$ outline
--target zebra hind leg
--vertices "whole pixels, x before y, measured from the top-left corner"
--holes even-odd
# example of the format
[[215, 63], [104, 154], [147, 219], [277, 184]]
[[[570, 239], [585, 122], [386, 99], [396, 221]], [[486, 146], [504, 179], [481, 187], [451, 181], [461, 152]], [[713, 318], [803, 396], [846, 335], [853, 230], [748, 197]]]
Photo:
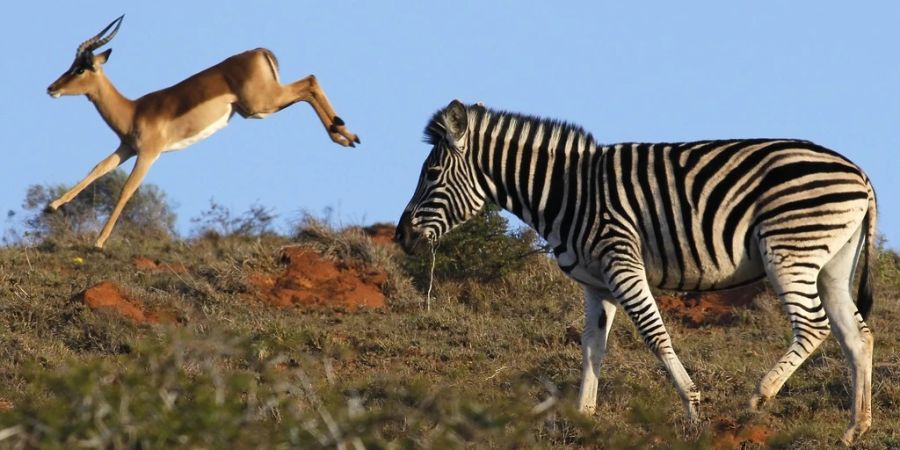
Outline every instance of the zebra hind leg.
[[873, 345], [874, 339], [870, 330], [859, 313], [850, 293], [853, 275], [855, 271], [857, 258], [862, 242], [858, 233], [838, 251], [834, 258], [823, 267], [818, 279], [818, 284], [826, 312], [835, 331], [835, 336], [840, 343], [851, 372], [853, 391], [852, 411], [850, 424], [842, 439], [845, 445], [853, 444], [871, 425], [872, 421], [871, 386]]
[[781, 301], [791, 323], [793, 338], [789, 347], [773, 368], [763, 376], [750, 400], [749, 406], [752, 411], [758, 411], [764, 403], [776, 395], [790, 377], [799, 367], [820, 345], [830, 333], [828, 318], [816, 288], [816, 281], [819, 270], [819, 264], [808, 262], [808, 258], [774, 254], [770, 251], [764, 255], [770, 259], [767, 268], [769, 278]]
[[591, 414], [595, 411], [597, 402], [598, 377], [603, 358], [606, 352], [608, 337], [616, 311], [616, 304], [609, 299], [609, 293], [585, 286], [584, 290], [585, 296], [585, 322], [582, 336], [583, 374], [581, 388], [579, 394], [579, 411], [586, 414]]

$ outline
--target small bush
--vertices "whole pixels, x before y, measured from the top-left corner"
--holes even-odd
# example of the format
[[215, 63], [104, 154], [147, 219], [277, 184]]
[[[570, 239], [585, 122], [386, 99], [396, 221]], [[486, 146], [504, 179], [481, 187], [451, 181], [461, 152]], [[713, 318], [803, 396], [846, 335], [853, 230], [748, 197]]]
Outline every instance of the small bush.
[[[71, 201], [54, 213], [45, 213], [44, 208], [70, 188], [64, 185], [33, 185], [28, 188], [23, 207], [33, 214], [25, 220], [26, 236], [39, 242], [56, 241], [66, 242], [91, 240], [96, 236], [114, 208], [128, 176], [123, 170], [115, 170], [95, 181]], [[154, 184], [146, 184], [141, 186], [127, 203], [119, 218], [113, 235], [138, 238], [147, 240], [167, 238], [174, 234], [175, 215], [165, 193]]]
[[[477, 216], [441, 238], [436, 245], [434, 257], [434, 277], [439, 280], [453, 281], [472, 280], [484, 282], [496, 279], [522, 268], [527, 256], [542, 250], [537, 247], [537, 236], [531, 229], [525, 229], [511, 232], [507, 220], [496, 206], [491, 205], [487, 207]], [[429, 282], [432, 260], [432, 256], [427, 249], [407, 259], [404, 266], [418, 286], [425, 286]]]
[[198, 217], [192, 218], [191, 222], [195, 225], [195, 234], [203, 236], [259, 236], [273, 234], [272, 223], [277, 216], [273, 212], [273, 210], [258, 204], [253, 204], [249, 209], [239, 216], [234, 216], [228, 208], [211, 199], [209, 208]]

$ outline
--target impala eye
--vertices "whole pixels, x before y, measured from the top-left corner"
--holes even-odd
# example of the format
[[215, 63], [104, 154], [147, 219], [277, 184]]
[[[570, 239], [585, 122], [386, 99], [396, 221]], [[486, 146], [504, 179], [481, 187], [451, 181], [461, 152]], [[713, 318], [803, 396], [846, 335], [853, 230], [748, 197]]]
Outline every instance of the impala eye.
[[428, 168], [426, 172], [426, 176], [429, 181], [436, 181], [440, 175], [442, 171], [442, 167], [431, 167], [433, 168]]
[[76, 70], [76, 74], [79, 75], [83, 74], [85, 70], [85, 69], [81, 67]]

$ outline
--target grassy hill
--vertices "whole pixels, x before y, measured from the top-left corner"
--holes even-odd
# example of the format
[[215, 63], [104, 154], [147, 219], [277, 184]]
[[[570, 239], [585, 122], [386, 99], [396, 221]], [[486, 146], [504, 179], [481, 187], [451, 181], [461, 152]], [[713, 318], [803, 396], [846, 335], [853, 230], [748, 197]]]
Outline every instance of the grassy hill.
[[[849, 375], [836, 340], [829, 339], [794, 376], [764, 414], [752, 415], [745, 406], [758, 380], [789, 345], [790, 329], [775, 297], [763, 293], [725, 325], [690, 327], [672, 314], [665, 314], [677, 351], [704, 396], [702, 426], [687, 426], [674, 388], [624, 315], [616, 319], [600, 383], [597, 417], [581, 417], [574, 409], [580, 374], [581, 293], [525, 235], [496, 234], [499, 224], [481, 221], [446, 244], [439, 252], [430, 311], [424, 308], [430, 258], [409, 259], [390, 245], [377, 243], [360, 228], [333, 229], [320, 221], [307, 220], [289, 237], [262, 231], [205, 232], [189, 241], [139, 232], [117, 234], [102, 254], [89, 250], [88, 238], [59, 239], [47, 234], [34, 245], [15, 244], [0, 248], [0, 448], [606, 448], [829, 448], [836, 445], [849, 419]], [[874, 426], [857, 448], [900, 448], [900, 271], [896, 255], [884, 252], [880, 258], [876, 301], [869, 323], [875, 333]], [[387, 298], [384, 308], [329, 307], [267, 300], [267, 289], [290, 285], [303, 290], [304, 279], [283, 281], [292, 263], [285, 251], [300, 245], [332, 264], [336, 273], [369, 274]], [[113, 283], [140, 317], [123, 313], [123, 306], [90, 304], [81, 293], [104, 280]], [[459, 258], [468, 258], [479, 267], [459, 265]]]

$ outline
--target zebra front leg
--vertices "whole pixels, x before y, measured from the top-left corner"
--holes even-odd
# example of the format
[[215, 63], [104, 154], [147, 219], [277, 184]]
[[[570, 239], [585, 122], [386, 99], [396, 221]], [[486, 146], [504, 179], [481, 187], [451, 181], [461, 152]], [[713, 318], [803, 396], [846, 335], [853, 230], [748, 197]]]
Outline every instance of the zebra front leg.
[[579, 411], [586, 414], [592, 414], [596, 408], [599, 370], [606, 352], [608, 337], [616, 311], [616, 304], [609, 299], [610, 292], [590, 287], [584, 285], [585, 305], [585, 322], [581, 340], [583, 360], [583, 374], [579, 397]]
[[632, 258], [625, 264], [619, 265], [612, 263], [609, 270], [608, 284], [616, 300], [624, 309], [637, 328], [644, 342], [666, 369], [671, 377], [678, 393], [682, 400], [686, 415], [691, 423], [699, 423], [699, 404], [701, 395], [677, 356], [672, 346], [671, 339], [665, 327], [643, 271], [637, 269], [640, 259]]

